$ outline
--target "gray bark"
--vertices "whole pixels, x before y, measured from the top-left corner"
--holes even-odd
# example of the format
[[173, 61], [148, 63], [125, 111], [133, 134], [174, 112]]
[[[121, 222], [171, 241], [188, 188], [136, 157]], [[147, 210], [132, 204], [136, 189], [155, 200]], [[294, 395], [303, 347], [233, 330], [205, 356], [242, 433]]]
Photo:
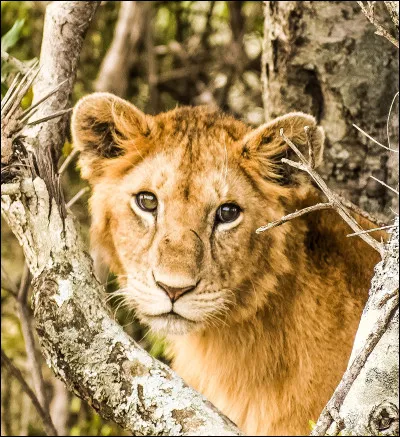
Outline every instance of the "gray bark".
[[[327, 137], [324, 165], [320, 172], [331, 187], [368, 211], [381, 213], [381, 218], [393, 215], [388, 207], [396, 208], [398, 198], [368, 176], [372, 174], [392, 186], [396, 186], [398, 179], [397, 156], [389, 156], [388, 152], [375, 144], [352, 126], [353, 122], [383, 144], [387, 146], [386, 126], [390, 105], [397, 90], [398, 74], [398, 52], [390, 42], [375, 34], [375, 27], [369, 23], [356, 2], [267, 1], [266, 5], [269, 24], [264, 60], [267, 64], [269, 103], [266, 113], [272, 117], [295, 110], [313, 114], [325, 129]], [[398, 144], [397, 128], [398, 100], [393, 107], [389, 128], [392, 146]], [[393, 31], [390, 15], [382, 2], [376, 2], [376, 15], [386, 19], [385, 24]]]
[[[399, 311], [398, 306], [395, 314], [379, 342], [370, 355], [364, 367], [349, 392], [341, 408], [340, 413], [345, 422], [345, 428], [342, 432], [343, 435], [399, 435], [399, 391], [398, 387], [399, 373]], [[382, 312], [381, 302], [389, 295], [399, 288], [399, 230], [397, 217], [397, 224], [387, 248], [385, 258], [375, 267], [375, 273], [371, 286], [369, 299], [364, 310], [356, 336], [351, 357], [350, 363], [362, 348], [368, 335]]]

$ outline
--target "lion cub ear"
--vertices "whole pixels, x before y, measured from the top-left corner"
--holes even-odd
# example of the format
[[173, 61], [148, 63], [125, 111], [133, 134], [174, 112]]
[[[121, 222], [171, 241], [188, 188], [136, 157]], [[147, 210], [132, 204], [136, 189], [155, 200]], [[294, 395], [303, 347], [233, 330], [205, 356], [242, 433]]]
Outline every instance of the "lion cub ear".
[[134, 144], [139, 137], [149, 136], [151, 125], [151, 117], [147, 116], [132, 104], [112, 94], [99, 92], [91, 94], [81, 99], [76, 105], [72, 114], [71, 129], [74, 147], [80, 151], [79, 161], [82, 177], [89, 179], [99, 175], [103, 166], [107, 164], [107, 160], [123, 155], [128, 149], [130, 144]]
[[325, 136], [322, 127], [317, 126], [316, 121], [314, 117], [300, 112], [293, 112], [277, 118], [267, 123], [260, 126], [249, 133], [242, 140], [242, 149], [241, 153], [243, 157], [249, 160], [256, 161], [261, 172], [265, 177], [279, 180], [280, 184], [290, 183], [291, 179], [292, 168], [280, 161], [285, 157], [291, 159], [298, 160], [297, 155], [293, 151], [285, 142], [280, 134], [280, 130], [283, 129], [283, 133], [293, 142], [304, 155], [307, 159], [309, 154], [306, 134], [304, 129], [305, 125], [309, 127], [309, 133], [315, 156], [315, 166], [321, 165], [324, 146], [324, 142]]

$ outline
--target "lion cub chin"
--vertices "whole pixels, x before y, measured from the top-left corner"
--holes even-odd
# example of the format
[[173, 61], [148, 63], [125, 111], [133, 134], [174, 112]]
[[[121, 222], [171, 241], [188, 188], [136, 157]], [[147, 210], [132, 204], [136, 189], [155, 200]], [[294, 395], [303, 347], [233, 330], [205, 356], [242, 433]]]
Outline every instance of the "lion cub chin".
[[[312, 116], [297, 112], [288, 114], [255, 128], [213, 109], [205, 107], [182, 107], [154, 116], [144, 114], [130, 103], [108, 93], [95, 93], [80, 100], [72, 113], [73, 146], [79, 149], [81, 174], [92, 186], [91, 208], [91, 243], [100, 257], [120, 278], [120, 294], [144, 324], [170, 338], [173, 367], [188, 383], [201, 392], [249, 435], [303, 435], [309, 433], [308, 420], [316, 420], [344, 372], [378, 255], [362, 241], [346, 239], [347, 227], [332, 211], [321, 211], [306, 215], [258, 235], [257, 228], [286, 214], [320, 201], [320, 195], [303, 173], [281, 163], [282, 157], [295, 158], [280, 134], [281, 129], [306, 154], [308, 149], [304, 127], [308, 126], [317, 166], [322, 161], [324, 134]], [[359, 219], [364, 228], [373, 225]]]

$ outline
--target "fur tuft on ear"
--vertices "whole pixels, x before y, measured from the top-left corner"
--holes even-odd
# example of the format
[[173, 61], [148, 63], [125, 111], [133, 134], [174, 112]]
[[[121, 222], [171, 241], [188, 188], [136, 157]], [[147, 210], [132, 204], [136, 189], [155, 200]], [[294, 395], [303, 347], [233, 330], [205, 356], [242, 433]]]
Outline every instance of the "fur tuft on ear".
[[148, 136], [151, 128], [151, 117], [147, 116], [132, 104], [112, 94], [99, 92], [91, 94], [81, 99], [76, 105], [72, 114], [71, 129], [74, 147], [80, 150], [80, 157], [79, 161], [82, 177], [89, 180], [100, 173], [103, 165], [110, 159], [123, 155], [135, 141], [135, 138]]
[[304, 129], [305, 125], [309, 127], [309, 133], [315, 156], [315, 166], [321, 165], [324, 146], [324, 142], [325, 136], [322, 127], [317, 126], [316, 121], [314, 117], [300, 112], [293, 112], [277, 118], [267, 123], [262, 125], [248, 133], [243, 139], [241, 153], [242, 158], [255, 161], [258, 165], [263, 176], [267, 178], [277, 180], [282, 184], [290, 183], [292, 170], [286, 165], [281, 162], [281, 158], [298, 158], [295, 154], [285, 142], [279, 133], [282, 128], [284, 133], [293, 142], [306, 157], [308, 157], [308, 151], [307, 138]]

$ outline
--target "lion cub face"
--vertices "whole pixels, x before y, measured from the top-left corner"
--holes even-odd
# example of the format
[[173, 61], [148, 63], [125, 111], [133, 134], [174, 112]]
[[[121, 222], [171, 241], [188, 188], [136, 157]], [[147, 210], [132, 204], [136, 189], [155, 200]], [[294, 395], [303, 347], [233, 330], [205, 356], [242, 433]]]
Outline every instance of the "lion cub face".
[[144, 114], [131, 104], [110, 94], [96, 93], [81, 100], [75, 108], [72, 124], [74, 145], [81, 150], [80, 164], [83, 177], [89, 180], [93, 188], [91, 201], [92, 223], [92, 243], [119, 277], [124, 298], [140, 319], [154, 330], [172, 334], [181, 334], [196, 329], [205, 329], [226, 323], [227, 318], [239, 320], [249, 317], [267, 302], [269, 292], [261, 285], [267, 274], [272, 279], [276, 270], [284, 271], [285, 265], [273, 261], [285, 252], [285, 235], [283, 230], [257, 235], [255, 229], [285, 214], [283, 204], [288, 205], [301, 188], [293, 176], [285, 173], [278, 159], [287, 153], [279, 135], [280, 127], [300, 145], [305, 143], [304, 125], [311, 126], [313, 139], [322, 153], [323, 135], [312, 117], [300, 113], [290, 114], [255, 130], [232, 118], [203, 107], [178, 109], [152, 117]]

